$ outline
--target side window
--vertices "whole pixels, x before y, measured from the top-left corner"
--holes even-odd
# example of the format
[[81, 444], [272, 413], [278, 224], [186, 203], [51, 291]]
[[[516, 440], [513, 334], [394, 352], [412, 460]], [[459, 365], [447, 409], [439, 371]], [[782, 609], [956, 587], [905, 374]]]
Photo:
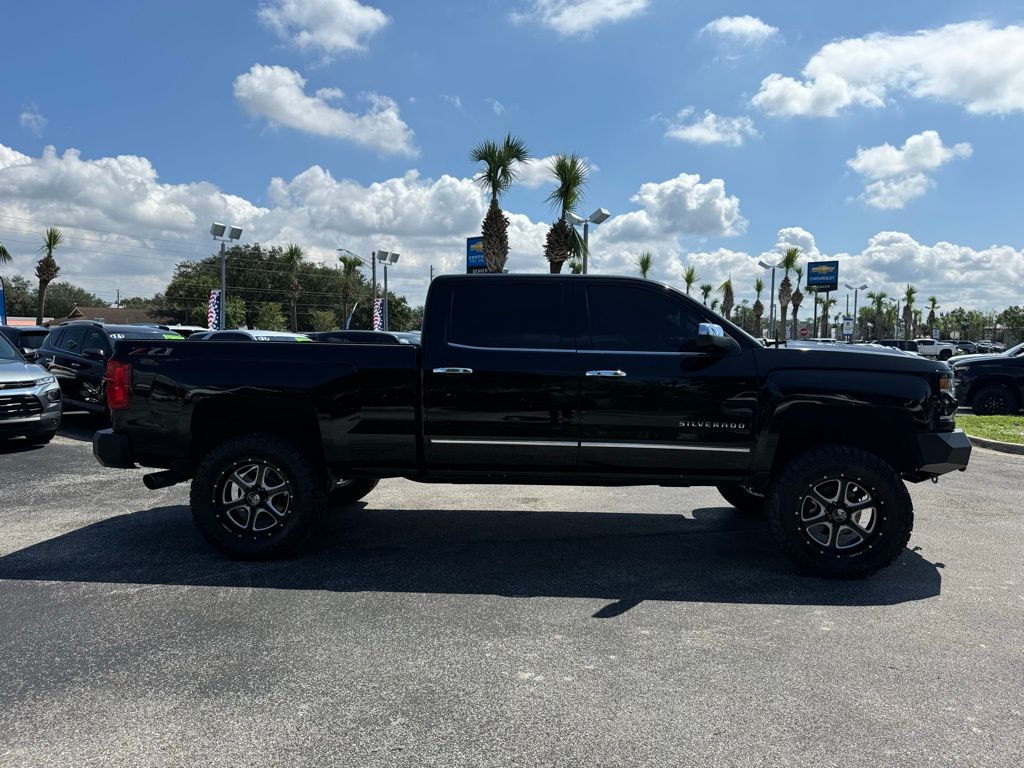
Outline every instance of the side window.
[[59, 349], [60, 340], [61, 340], [64, 328], [55, 328], [48, 333], [43, 344], [43, 348], [54, 349]]
[[73, 353], [80, 353], [82, 349], [82, 342], [86, 332], [86, 328], [82, 326], [73, 326], [65, 329], [60, 342], [60, 350]]
[[539, 280], [506, 282], [501, 278], [484, 278], [463, 282], [454, 286], [447, 342], [479, 347], [502, 348], [565, 349], [574, 346], [573, 335], [562, 301], [562, 287], [559, 282]]
[[85, 339], [82, 344], [82, 349], [99, 349], [109, 353], [110, 351], [110, 346], [104, 334], [94, 327], [86, 333]]
[[250, 337], [244, 334], [231, 332], [226, 332], [224, 333], [218, 334], [211, 337], [211, 340], [222, 341], [251, 341]]
[[590, 332], [590, 348], [595, 350], [669, 352], [695, 351], [697, 333], [701, 318], [698, 312], [690, 308], [680, 299], [660, 290], [652, 290], [637, 286], [609, 285], [588, 286], [586, 293]]

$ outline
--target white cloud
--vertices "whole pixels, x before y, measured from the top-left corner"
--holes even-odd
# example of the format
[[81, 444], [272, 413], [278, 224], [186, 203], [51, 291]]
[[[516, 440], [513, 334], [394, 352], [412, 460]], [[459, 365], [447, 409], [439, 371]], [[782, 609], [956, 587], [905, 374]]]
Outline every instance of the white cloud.
[[718, 18], [705, 25], [701, 30], [701, 34], [711, 35], [726, 40], [745, 45], [759, 45], [773, 38], [779, 34], [779, 29], [764, 22], [759, 18], [748, 15], [742, 16], [727, 16]]
[[670, 124], [665, 132], [665, 137], [696, 144], [724, 144], [728, 146], [740, 146], [746, 138], [758, 136], [752, 120], [748, 116], [731, 117], [719, 116], [707, 109], [702, 118], [691, 120], [693, 108], [686, 108], [678, 113], [676, 122]]
[[868, 205], [883, 209], [901, 209], [910, 201], [923, 195], [935, 184], [927, 174], [953, 159], [970, 157], [973, 151], [970, 143], [959, 143], [951, 147], [944, 145], [938, 131], [928, 130], [908, 138], [901, 148], [894, 147], [888, 143], [868, 148], [859, 147], [855, 157], [846, 162], [849, 167], [872, 182], [866, 186], [862, 198]]
[[249, 72], [238, 76], [234, 83], [234, 94], [237, 101], [253, 116], [265, 118], [273, 124], [283, 125], [312, 134], [347, 140], [375, 150], [383, 154], [416, 155], [417, 151], [413, 142], [413, 132], [401, 118], [395, 101], [387, 97], [371, 93], [365, 96], [371, 108], [363, 114], [350, 113], [329, 103], [342, 97], [342, 92], [336, 89], [320, 89], [312, 96], [306, 94], [304, 89], [306, 81], [299, 73], [285, 67], [254, 64]]
[[318, 49], [326, 56], [353, 50], [365, 50], [365, 42], [389, 23], [389, 17], [377, 8], [359, 3], [355, 0], [273, 0], [259, 9], [259, 19], [281, 38], [290, 42], [302, 50]]
[[764, 79], [751, 103], [770, 114], [781, 116], [805, 115], [830, 117], [852, 105], [882, 108], [893, 94], [901, 93], [914, 98], [924, 98], [960, 105], [972, 113], [1003, 114], [1024, 110], [1024, 26], [993, 27], [988, 21], [971, 21], [900, 35], [880, 33], [828, 43], [812, 56], [802, 71], [802, 80], [774, 73]]
[[506, 108], [502, 102], [496, 99], [492, 98], [484, 99], [490, 106], [495, 115], [501, 116], [504, 113]]
[[456, 95], [441, 95], [441, 99], [450, 105], [457, 110], [461, 111], [462, 107], [462, 103], [460, 97]]
[[646, 238], [693, 234], [711, 236], [728, 236], [743, 233], [747, 223], [740, 213], [738, 197], [726, 195], [724, 180], [712, 179], [702, 184], [699, 175], [682, 173], [678, 176], [660, 183], [650, 182], [643, 184], [631, 200], [640, 205], [642, 209], [617, 216], [602, 226], [602, 236], [612, 241], [642, 241]]
[[649, 0], [530, 0], [526, 11], [511, 14], [511, 18], [518, 23], [537, 22], [555, 31], [562, 36], [570, 36], [590, 33], [600, 26], [626, 20], [643, 12], [649, 6]]
[[[554, 187], [555, 183], [551, 170], [552, 163], [556, 158], [555, 154], [540, 158], [533, 158], [521, 165], [517, 177], [516, 184], [533, 189], [545, 186]], [[600, 167], [584, 157], [583, 161], [587, 164], [591, 175], [600, 171]]]
[[41, 135], [48, 121], [40, 112], [37, 106], [33, 103], [20, 113], [19, 118], [19, 122], [21, 126], [37, 136]]

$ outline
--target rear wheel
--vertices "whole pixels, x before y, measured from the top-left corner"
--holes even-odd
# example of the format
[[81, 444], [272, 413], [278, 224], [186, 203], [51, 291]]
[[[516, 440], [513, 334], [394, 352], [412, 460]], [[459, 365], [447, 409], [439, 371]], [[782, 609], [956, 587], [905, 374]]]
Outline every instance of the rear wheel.
[[1005, 415], [1014, 413], [1017, 409], [1017, 403], [1013, 395], [1007, 387], [999, 384], [992, 384], [981, 387], [973, 396], [971, 400], [973, 411], [979, 415]]
[[326, 504], [326, 483], [312, 458], [294, 442], [274, 435], [254, 434], [233, 439], [212, 450], [198, 465], [191, 485], [191, 504], [193, 519], [204, 538], [216, 548], [229, 556], [244, 559], [265, 559], [291, 553], [303, 543]]
[[774, 536], [784, 551], [804, 569], [817, 575], [835, 578], [856, 578], [868, 575], [890, 564], [904, 551], [913, 527], [912, 502], [903, 481], [892, 467], [874, 455], [861, 450], [842, 446], [825, 446], [808, 451], [794, 459], [774, 484], [768, 505], [768, 512]]
[[753, 493], [738, 483], [732, 483], [716, 486], [719, 492], [727, 502], [744, 515], [759, 516], [765, 514], [766, 504], [766, 498]]
[[342, 480], [328, 493], [328, 502], [330, 506], [347, 506], [359, 501], [375, 489], [379, 481], [375, 479], [358, 478], [360, 479]]

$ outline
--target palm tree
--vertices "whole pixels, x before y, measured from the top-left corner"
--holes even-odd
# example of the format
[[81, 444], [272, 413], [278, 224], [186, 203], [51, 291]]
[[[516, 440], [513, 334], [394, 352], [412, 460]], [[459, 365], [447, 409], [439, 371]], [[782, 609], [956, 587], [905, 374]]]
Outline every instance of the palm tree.
[[342, 323], [343, 328], [347, 328], [350, 311], [349, 307], [352, 299], [354, 286], [357, 282], [358, 269], [362, 264], [362, 259], [353, 255], [342, 255], [338, 257], [342, 270], [342, 285], [341, 289], [342, 311], [343, 312]]
[[929, 307], [929, 311], [927, 319], [928, 325], [930, 329], [934, 329], [936, 326], [936, 321], [937, 317], [936, 310], [939, 309], [938, 301], [937, 297], [933, 295], [928, 297]]
[[782, 328], [786, 329], [786, 323], [787, 309], [792, 297], [792, 285], [788, 274], [796, 267], [799, 256], [799, 249], [794, 247], [787, 250], [781, 262], [780, 266], [784, 269], [785, 273], [783, 280], [780, 283], [778, 291], [778, 299], [780, 306], [780, 319]]
[[722, 301], [721, 303], [723, 316], [728, 320], [734, 305], [734, 294], [732, 282], [730, 277], [719, 286], [718, 291], [722, 296]]
[[831, 337], [828, 320], [830, 310], [838, 300], [827, 295], [820, 299], [821, 307], [821, 337]]
[[802, 302], [804, 295], [800, 290], [800, 284], [802, 280], [804, 272], [803, 268], [798, 265], [793, 268], [796, 275], [796, 287], [791, 297], [792, 313], [792, 332], [791, 337], [794, 339], [798, 338], [798, 312]]
[[713, 290], [713, 285], [709, 283], [704, 283], [699, 286], [700, 293], [701, 291], [703, 298], [703, 302], [706, 306], [708, 298]]
[[647, 278], [649, 271], [653, 264], [653, 254], [649, 251], [643, 251], [637, 259], [637, 265], [643, 278]]
[[590, 168], [585, 160], [576, 155], [557, 155], [551, 162], [550, 169], [558, 185], [546, 199], [558, 213], [558, 218], [551, 226], [546, 236], [545, 255], [549, 263], [551, 273], [559, 273], [565, 261], [572, 259], [582, 259], [584, 244], [577, 231], [568, 223], [568, 213], [576, 213], [581, 202]]
[[884, 332], [885, 303], [888, 296], [885, 291], [880, 291], [876, 292], [868, 292], [867, 296], [872, 305], [875, 316], [875, 339], [881, 339], [885, 335]]
[[491, 199], [488, 211], [482, 223], [483, 249], [484, 257], [488, 272], [501, 273], [507, 261], [509, 249], [507, 230], [508, 220], [499, 207], [499, 197], [513, 185], [523, 163], [530, 159], [529, 151], [521, 139], [508, 134], [501, 144], [488, 140], [479, 144], [472, 149], [470, 156], [473, 162], [485, 164], [473, 181], [490, 193]]
[[299, 273], [304, 255], [301, 246], [289, 242], [284, 252], [284, 264], [289, 282], [285, 293], [289, 296], [291, 323], [290, 328], [292, 332], [297, 332], [297, 302], [300, 291]]
[[761, 336], [761, 318], [764, 311], [764, 307], [761, 301], [761, 295], [764, 290], [764, 282], [760, 277], [755, 280], [754, 286], [756, 299], [752, 309], [756, 323], [755, 330], [755, 335]]
[[43, 244], [39, 249], [44, 255], [37, 263], [35, 273], [39, 282], [36, 325], [42, 325], [44, 315], [47, 286], [59, 275], [60, 268], [53, 256], [54, 250], [65, 242], [61, 229], [54, 227], [49, 227], [43, 237]]
[[690, 292], [693, 285], [698, 279], [695, 267], [691, 265], [686, 267], [683, 278], [686, 289], [686, 295], [690, 295]]
[[917, 288], [909, 284], [905, 288], [904, 299], [905, 303], [902, 311], [905, 329], [905, 338], [908, 340], [913, 337], [913, 316], [913, 306], [917, 292]]
[[582, 274], [583, 270], [583, 265], [581, 261], [576, 259], [570, 259], [569, 264], [571, 274], [577, 275]]
[[716, 311], [718, 306], [719, 300], [716, 298], [712, 300], [710, 307], [712, 311]]
[[8, 250], [3, 243], [0, 243], [0, 265], [4, 265], [10, 263], [13, 258]]

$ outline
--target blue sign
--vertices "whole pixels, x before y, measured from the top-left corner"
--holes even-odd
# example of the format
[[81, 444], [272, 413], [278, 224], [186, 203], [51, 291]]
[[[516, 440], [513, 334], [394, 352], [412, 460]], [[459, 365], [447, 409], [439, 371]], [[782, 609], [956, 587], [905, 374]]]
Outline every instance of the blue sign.
[[0, 326], [7, 325], [7, 320], [3, 279], [0, 276]]
[[467, 239], [467, 253], [466, 268], [467, 274], [484, 271], [486, 271], [486, 264], [483, 251], [483, 237], [472, 237]]
[[838, 289], [838, 275], [839, 261], [829, 261], [827, 262], [809, 262], [807, 266], [807, 276], [806, 285], [818, 291], [832, 291]]

